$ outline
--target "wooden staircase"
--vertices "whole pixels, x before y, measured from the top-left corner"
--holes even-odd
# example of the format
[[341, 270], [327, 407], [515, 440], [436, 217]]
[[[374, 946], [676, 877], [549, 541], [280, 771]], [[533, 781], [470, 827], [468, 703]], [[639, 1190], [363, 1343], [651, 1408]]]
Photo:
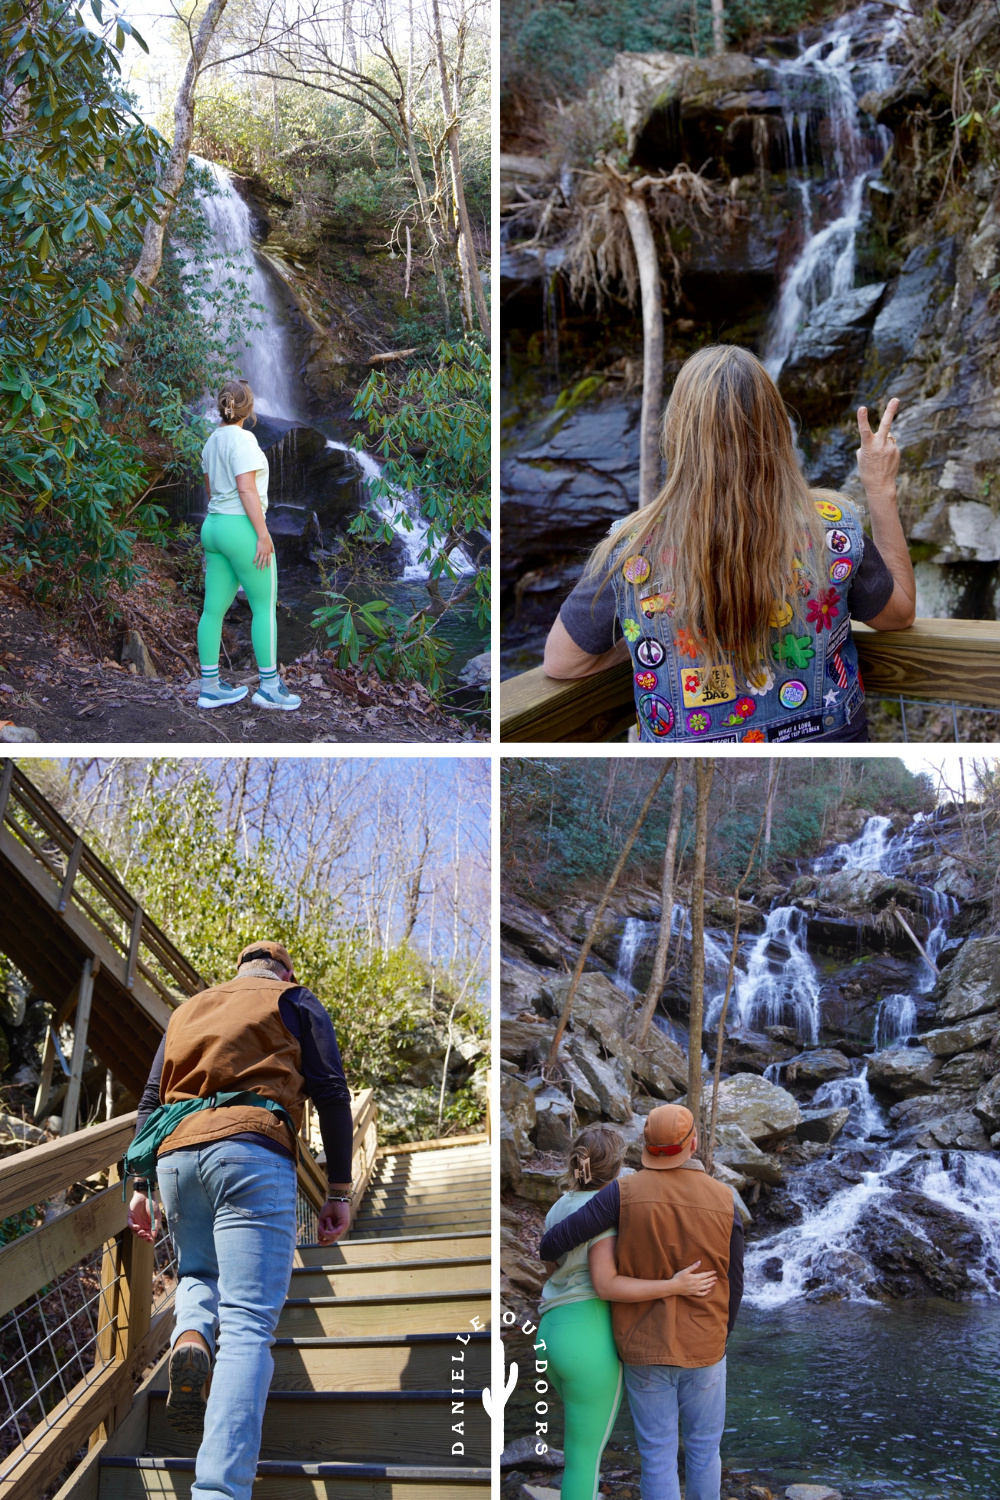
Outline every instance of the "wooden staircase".
[[[254, 1500], [481, 1500], [490, 1490], [489, 1424], [480, 1394], [488, 1380], [490, 1307], [489, 1146], [478, 1145], [381, 1154], [346, 1244], [300, 1247], [274, 1345], [275, 1370], [264, 1421]], [[139, 1391], [129, 1415], [62, 1489], [56, 1500], [188, 1500], [197, 1442], [175, 1433], [166, 1418], [166, 1358]]]

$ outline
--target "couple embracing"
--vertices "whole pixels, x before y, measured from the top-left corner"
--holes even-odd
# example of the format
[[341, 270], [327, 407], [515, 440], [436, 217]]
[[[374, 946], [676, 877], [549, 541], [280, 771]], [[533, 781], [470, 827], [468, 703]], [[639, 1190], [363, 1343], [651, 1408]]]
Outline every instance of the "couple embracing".
[[678, 1431], [685, 1441], [686, 1500], [719, 1500], [721, 1477], [720, 1443], [725, 1421], [726, 1340], [735, 1323], [743, 1289], [743, 1232], [731, 1190], [709, 1176], [694, 1155], [698, 1145], [693, 1116], [684, 1106], [665, 1105], [652, 1110], [645, 1123], [641, 1171], [620, 1177], [626, 1149], [622, 1137], [609, 1126], [590, 1126], [577, 1137], [569, 1157], [567, 1179], [575, 1184], [550, 1210], [539, 1250], [551, 1273], [542, 1291], [538, 1344], [544, 1344], [549, 1378], [563, 1401], [565, 1417], [565, 1463], [560, 1500], [596, 1500], [600, 1478], [600, 1462], [626, 1387], [640, 1455], [642, 1500], [680, 1500], [677, 1463]]

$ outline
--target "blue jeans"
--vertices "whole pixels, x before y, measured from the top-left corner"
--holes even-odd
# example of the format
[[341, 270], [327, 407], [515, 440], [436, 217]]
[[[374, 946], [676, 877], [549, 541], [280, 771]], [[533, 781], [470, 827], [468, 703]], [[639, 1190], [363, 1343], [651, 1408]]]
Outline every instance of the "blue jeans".
[[278, 1318], [288, 1291], [296, 1239], [296, 1171], [292, 1161], [249, 1141], [223, 1141], [169, 1153], [157, 1165], [160, 1193], [177, 1257], [176, 1321], [172, 1341], [189, 1329], [200, 1333], [215, 1352], [217, 1331], [221, 1335], [207, 1406], [203, 1439], [197, 1457], [192, 1500], [250, 1500], [260, 1445], [263, 1415], [273, 1370], [271, 1347]]
[[624, 1375], [641, 1461], [641, 1500], [680, 1500], [677, 1460], [678, 1450], [678, 1424], [684, 1440], [686, 1500], [720, 1500], [721, 1472], [720, 1445], [725, 1423], [726, 1363], [725, 1357], [715, 1365], [693, 1369], [663, 1365], [624, 1365]]

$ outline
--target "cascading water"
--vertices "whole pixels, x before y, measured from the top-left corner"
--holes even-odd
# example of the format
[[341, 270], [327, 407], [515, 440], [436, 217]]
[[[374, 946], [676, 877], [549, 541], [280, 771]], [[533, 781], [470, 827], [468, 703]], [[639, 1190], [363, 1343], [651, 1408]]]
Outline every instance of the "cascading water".
[[815, 1092], [811, 1106], [815, 1111], [848, 1107], [851, 1112], [842, 1134], [847, 1139], [866, 1139], [884, 1133], [886, 1126], [885, 1114], [872, 1095], [868, 1083], [868, 1068], [865, 1062], [855, 1075], [825, 1082]]
[[815, 873], [827, 873], [844, 869], [882, 871], [890, 848], [892, 821], [887, 817], [876, 815], [867, 820], [861, 834], [853, 842], [839, 844], [830, 852], [815, 859], [812, 867]]
[[631, 995], [637, 993], [631, 982], [633, 972], [640, 953], [645, 943], [650, 924], [635, 918], [626, 918], [618, 950], [615, 972], [612, 977], [612, 984]]
[[917, 1021], [916, 1003], [909, 993], [893, 993], [883, 998], [879, 1005], [873, 1030], [873, 1044], [877, 1051], [906, 1040], [915, 1034]]
[[249, 208], [236, 191], [229, 175], [220, 165], [197, 158], [191, 158], [212, 175], [216, 191], [199, 197], [214, 238], [213, 252], [209, 261], [211, 279], [224, 295], [227, 281], [242, 282], [248, 302], [257, 307], [242, 305], [238, 312], [252, 323], [242, 340], [234, 335], [240, 370], [253, 389], [256, 407], [262, 415], [297, 421], [301, 415], [291, 376], [294, 363], [282, 302], [273, 280], [256, 255], [251, 232], [252, 224]]
[[[824, 301], [851, 291], [854, 285], [856, 236], [862, 217], [865, 186], [891, 143], [891, 133], [860, 113], [857, 101], [867, 90], [887, 88], [894, 74], [887, 59], [903, 28], [909, 5], [896, 4], [887, 25], [880, 31], [876, 55], [865, 57], [862, 39], [869, 40], [883, 12], [880, 6], [864, 5], [832, 22], [814, 44], [801, 45], [799, 56], [770, 63], [772, 81], [783, 102], [787, 157], [792, 171], [802, 170], [798, 181], [803, 204], [804, 246], [785, 279], [769, 334], [764, 361], [775, 379], [793, 348], [798, 332], [812, 311]], [[833, 216], [814, 228], [809, 142], [819, 139], [822, 177], [833, 185]]]
[[[806, 949], [807, 918], [805, 912], [794, 906], [774, 908], [768, 915], [764, 931], [755, 940], [749, 954], [745, 972], [737, 968], [731, 1005], [732, 1030], [759, 1030], [768, 1025], [793, 1024], [802, 1042], [813, 1045], [818, 1041], [820, 1018], [819, 982], [814, 964]], [[725, 989], [713, 995], [707, 1008], [706, 1026], [710, 1029], [717, 1023]]]

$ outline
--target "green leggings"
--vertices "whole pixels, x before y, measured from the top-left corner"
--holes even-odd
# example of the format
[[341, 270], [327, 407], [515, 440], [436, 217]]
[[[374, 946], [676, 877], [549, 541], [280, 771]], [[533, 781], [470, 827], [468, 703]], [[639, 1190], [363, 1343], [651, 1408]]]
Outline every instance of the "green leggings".
[[541, 1317], [536, 1343], [543, 1340], [547, 1349], [537, 1352], [539, 1359], [548, 1359], [547, 1377], [564, 1403], [564, 1469], [560, 1500], [596, 1500], [600, 1479], [600, 1460], [618, 1414], [623, 1392], [622, 1368], [613, 1337], [610, 1304], [596, 1298], [560, 1305]]
[[277, 580], [276, 559], [272, 556], [268, 569], [259, 569], [254, 564], [257, 546], [256, 531], [247, 516], [209, 513], [201, 529], [201, 541], [206, 556], [205, 601], [197, 632], [199, 661], [202, 666], [214, 670], [218, 668], [223, 620], [241, 584], [252, 609], [251, 637], [259, 671], [273, 673], [277, 667], [276, 614]]

